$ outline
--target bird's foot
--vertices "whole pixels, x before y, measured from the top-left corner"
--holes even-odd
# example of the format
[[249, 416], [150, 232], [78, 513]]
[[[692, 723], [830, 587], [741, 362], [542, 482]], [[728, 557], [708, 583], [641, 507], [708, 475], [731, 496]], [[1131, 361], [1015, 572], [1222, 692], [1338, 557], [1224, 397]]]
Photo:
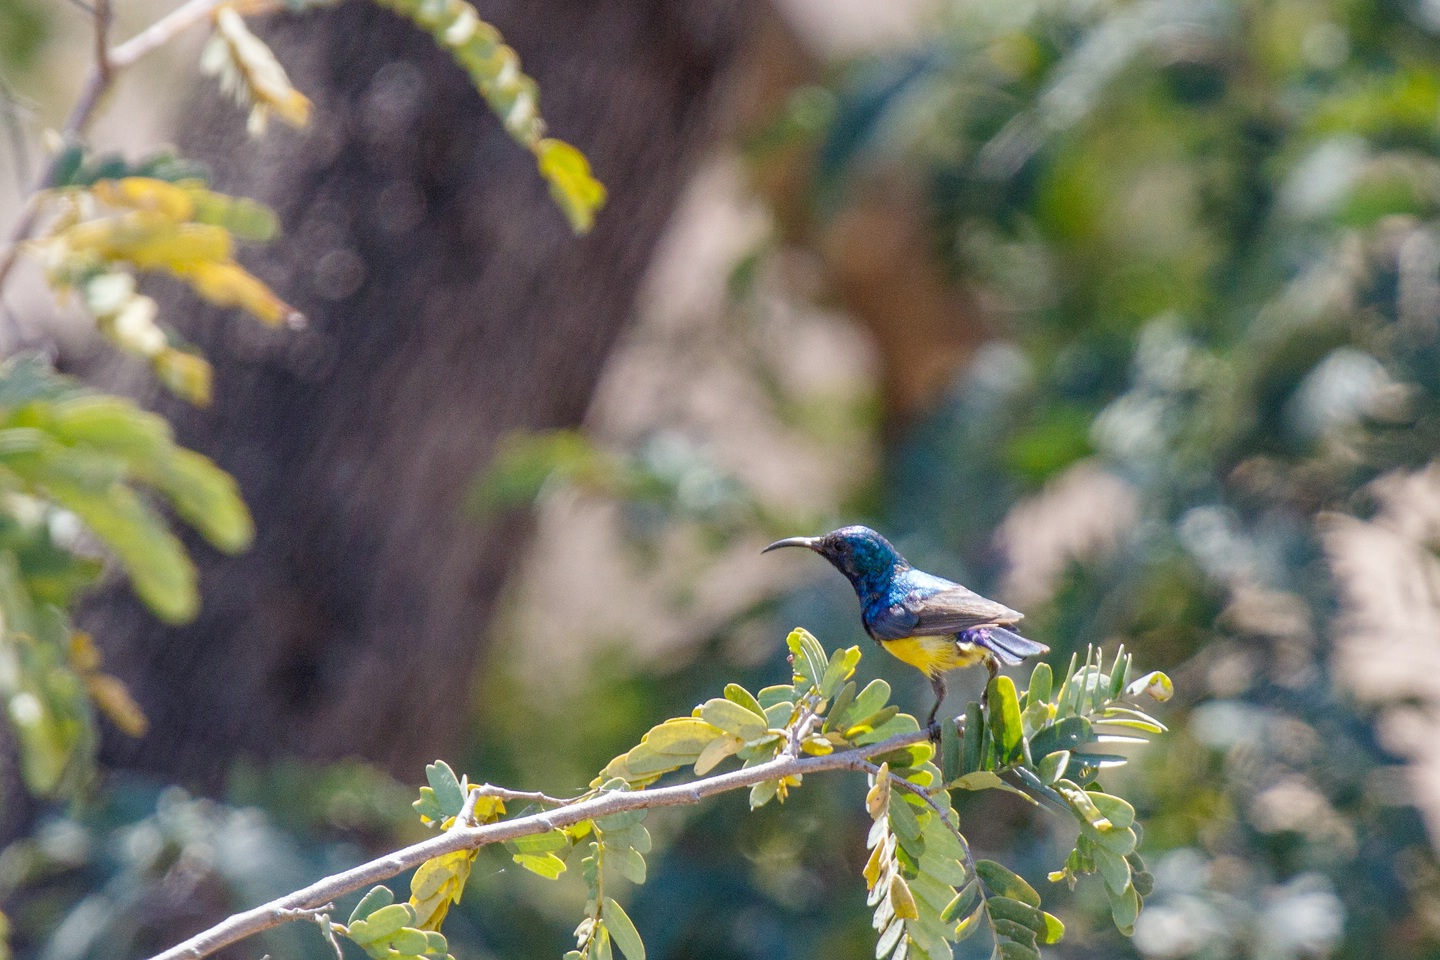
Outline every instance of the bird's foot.
[[941, 741], [941, 731], [940, 722], [932, 715], [925, 728], [928, 735], [929, 740], [938, 748]]

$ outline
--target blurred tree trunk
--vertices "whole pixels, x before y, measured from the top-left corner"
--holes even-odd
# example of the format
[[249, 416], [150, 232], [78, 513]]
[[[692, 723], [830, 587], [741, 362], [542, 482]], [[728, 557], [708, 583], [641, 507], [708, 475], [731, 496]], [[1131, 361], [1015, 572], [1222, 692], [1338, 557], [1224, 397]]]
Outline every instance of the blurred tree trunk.
[[301, 134], [276, 128], [258, 142], [245, 139], [243, 114], [213, 93], [202, 93], [180, 136], [181, 152], [211, 164], [219, 190], [258, 197], [280, 213], [285, 237], [246, 260], [310, 319], [305, 332], [268, 331], [231, 312], [201, 311], [183, 294], [167, 297], [165, 315], [196, 317], [186, 331], [216, 365], [215, 402], [207, 411], [157, 399], [185, 443], [210, 455], [237, 477], [258, 524], [258, 540], [248, 555], [228, 559], [192, 543], [202, 574], [203, 613], [194, 625], [164, 629], [118, 584], [91, 604], [84, 618], [154, 723], [143, 741], [111, 740], [107, 760], [214, 786], [236, 756], [367, 757], [412, 780], [421, 763], [447, 751], [469, 709], [471, 684], [493, 602], [524, 541], [525, 521], [513, 518], [482, 527], [464, 515], [465, 493], [504, 433], [578, 424], [603, 363], [627, 316], [651, 252], [698, 155], [712, 138], [724, 83], [752, 17], [748, 0], [538, 0], [482, 3], [480, 11], [500, 28], [538, 82], [551, 130], [585, 150], [611, 195], [593, 235], [575, 239], [547, 197], [530, 155], [510, 141], [457, 66], [415, 27], [365, 2], [278, 20], [266, 33], [298, 87], [315, 99], [314, 126]]

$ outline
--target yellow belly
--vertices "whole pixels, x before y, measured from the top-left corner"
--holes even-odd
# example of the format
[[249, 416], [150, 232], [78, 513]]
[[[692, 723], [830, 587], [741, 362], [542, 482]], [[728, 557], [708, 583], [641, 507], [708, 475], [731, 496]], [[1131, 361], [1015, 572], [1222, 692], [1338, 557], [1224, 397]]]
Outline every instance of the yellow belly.
[[957, 642], [953, 636], [917, 636], [907, 638], [880, 641], [883, 648], [892, 655], [932, 677], [947, 671], [971, 665], [983, 659], [985, 652], [979, 645]]

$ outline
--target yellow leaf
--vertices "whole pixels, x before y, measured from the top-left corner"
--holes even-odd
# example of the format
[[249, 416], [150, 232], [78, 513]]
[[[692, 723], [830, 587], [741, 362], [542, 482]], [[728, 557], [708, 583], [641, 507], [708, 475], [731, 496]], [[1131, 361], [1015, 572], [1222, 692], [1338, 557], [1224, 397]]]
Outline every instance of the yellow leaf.
[[234, 262], [228, 260], [224, 262], [200, 263], [186, 271], [183, 276], [197, 294], [209, 302], [221, 307], [238, 306], [270, 325], [279, 325], [282, 321], [296, 327], [303, 323], [303, 315], [282, 300], [266, 285]]
[[117, 728], [129, 736], [139, 738], [148, 731], [148, 720], [124, 683], [113, 675], [96, 673], [85, 676], [84, 681], [87, 692], [101, 713], [111, 720]]
[[459, 902], [478, 851], [471, 850], [449, 853], [422, 863], [412, 878], [410, 904], [416, 915], [414, 926], [422, 930], [438, 930], [443, 922], [451, 904]]
[[884, 862], [884, 853], [886, 845], [879, 842], [873, 849], [862, 874], [867, 884], [867, 889], [873, 889], [879, 880]]
[[68, 653], [68, 659], [71, 667], [77, 672], [83, 674], [97, 670], [101, 663], [101, 655], [90, 634], [83, 632], [76, 632], [71, 635]]
[[64, 231], [56, 238], [75, 254], [93, 256], [106, 261], [123, 261], [145, 270], [162, 269], [180, 273], [201, 263], [230, 260], [233, 250], [231, 238], [223, 228], [207, 224], [177, 223], [160, 214], [147, 211], [137, 211], [129, 214], [77, 223]]
[[888, 808], [890, 796], [890, 784], [888, 762], [884, 762], [875, 775], [875, 782], [867, 793], [866, 800], [867, 809], [872, 819], [878, 819], [884, 811]]
[[203, 407], [209, 406], [212, 400], [213, 370], [206, 360], [194, 354], [172, 348], [166, 348], [151, 359], [152, 370], [160, 381], [170, 390], [196, 406]]
[[919, 915], [916, 903], [910, 890], [903, 877], [897, 873], [891, 877], [889, 889], [890, 898], [896, 917], [904, 919], [917, 919]]
[[570, 221], [573, 231], [586, 234], [593, 226], [595, 213], [603, 206], [607, 195], [605, 186], [592, 175], [589, 163], [583, 153], [564, 141], [548, 138], [539, 141], [534, 148], [540, 172], [549, 185], [552, 197]]
[[91, 193], [102, 202], [112, 206], [154, 213], [176, 223], [188, 221], [194, 218], [195, 206], [189, 191], [169, 182], [149, 177], [127, 177], [122, 179], [97, 181], [90, 189]]
[[292, 86], [286, 72], [267, 45], [249, 30], [240, 14], [230, 4], [217, 9], [214, 19], [215, 34], [202, 56], [202, 69], [205, 73], [218, 76], [223, 91], [229, 94], [241, 106], [251, 106], [248, 128], [253, 135], [263, 133], [271, 110], [292, 127], [302, 128], [308, 124], [311, 107], [310, 101]]

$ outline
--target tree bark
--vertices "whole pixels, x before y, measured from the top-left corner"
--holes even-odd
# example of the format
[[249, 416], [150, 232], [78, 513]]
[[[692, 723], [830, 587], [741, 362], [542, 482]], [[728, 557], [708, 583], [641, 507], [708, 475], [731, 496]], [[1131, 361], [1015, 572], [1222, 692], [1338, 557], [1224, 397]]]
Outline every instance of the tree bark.
[[550, 201], [530, 155], [510, 141], [459, 68], [416, 27], [366, 2], [278, 20], [266, 34], [297, 86], [316, 100], [312, 129], [246, 140], [243, 116], [213, 93], [202, 94], [180, 137], [181, 152], [211, 164], [218, 190], [260, 198], [280, 213], [285, 237], [246, 261], [310, 319], [303, 332], [269, 331], [230, 311], [201, 310], [179, 291], [164, 297], [163, 315], [192, 314], [185, 331], [215, 364], [215, 401], [206, 411], [157, 400], [184, 441], [235, 474], [257, 519], [258, 539], [248, 554], [230, 559], [191, 542], [202, 576], [203, 613], [190, 626], [162, 628], [119, 583], [91, 603], [82, 619], [153, 721], [144, 740], [109, 739], [105, 759], [214, 788], [237, 756], [364, 757], [408, 778], [453, 742], [471, 708], [471, 684], [496, 596], [523, 543], [526, 522], [514, 517], [483, 526], [465, 515], [465, 494], [506, 432], [576, 425], [631, 306], [651, 251], [701, 150], [712, 139], [726, 78], [752, 17], [748, 0], [532, 0], [479, 3], [539, 82], [551, 131], [583, 149], [611, 194], [592, 235], [576, 239]]

